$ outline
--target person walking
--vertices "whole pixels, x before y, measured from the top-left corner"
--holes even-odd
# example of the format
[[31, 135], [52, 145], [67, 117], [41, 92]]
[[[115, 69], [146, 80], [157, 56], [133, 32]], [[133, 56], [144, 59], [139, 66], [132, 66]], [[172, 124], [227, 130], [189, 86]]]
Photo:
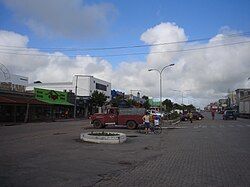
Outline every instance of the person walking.
[[188, 116], [191, 124], [192, 122], [193, 124], [193, 115], [191, 111], [189, 111]]
[[148, 134], [150, 126], [150, 116], [148, 112], [146, 112], [146, 113], [142, 118], [144, 122], [145, 128], [145, 134]]
[[215, 110], [213, 110], [211, 111], [212, 119], [213, 121], [215, 117]]

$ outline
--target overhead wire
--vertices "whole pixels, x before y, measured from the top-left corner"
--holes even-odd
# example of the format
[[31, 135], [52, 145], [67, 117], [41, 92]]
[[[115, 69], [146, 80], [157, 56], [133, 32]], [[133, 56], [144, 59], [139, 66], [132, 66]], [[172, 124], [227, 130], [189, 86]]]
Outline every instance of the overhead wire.
[[[139, 48], [148, 47], [159, 46], [184, 43], [189, 43], [201, 41], [206, 41], [211, 39], [214, 37], [208, 37], [206, 38], [201, 38], [190, 40], [175, 41], [171, 42], [167, 42], [151, 44], [133, 45], [122, 46], [108, 47], [103, 47], [87, 48], [83, 48], [67, 47], [69, 48], [63, 47], [51, 47], [41, 48], [43, 47], [37, 48], [29, 48], [22, 46], [1, 45], [0, 44], [0, 48], [7, 48], [6, 50], [9, 48], [13, 48], [13, 50], [32, 50], [37, 51], [38, 49], [41, 50], [51, 50], [70, 51], [96, 51], [107, 50], [124, 49]], [[242, 32], [233, 34], [223, 35], [224, 37], [229, 38], [237, 37], [242, 36], [248, 36], [250, 33], [250, 31], [246, 31], [248, 32]]]
[[[143, 55], [148, 54], [146, 55], [155, 54], [169, 53], [184, 52], [193, 51], [207, 49], [219, 47], [229, 46], [233, 45], [244, 44], [250, 43], [250, 40], [246, 40], [248, 41], [244, 41], [229, 43], [222, 44], [220, 45], [216, 45], [201, 47], [190, 48], [186, 49], [174, 50], [158, 51], [150, 52], [143, 52], [125, 53], [116, 54], [100, 55], [87, 55], [83, 57], [93, 57], [98, 58], [109, 57], [128, 56], [139, 55]], [[23, 53], [11, 52], [1, 51], [1, 48], [0, 50], [0, 54], [20, 55], [29, 56], [35, 56], [58, 57], [66, 57], [64, 58], [72, 57], [76, 57], [77, 55], [68, 55], [50, 54], [39, 54]], [[78, 55], [82, 55], [83, 54], [78, 54]]]

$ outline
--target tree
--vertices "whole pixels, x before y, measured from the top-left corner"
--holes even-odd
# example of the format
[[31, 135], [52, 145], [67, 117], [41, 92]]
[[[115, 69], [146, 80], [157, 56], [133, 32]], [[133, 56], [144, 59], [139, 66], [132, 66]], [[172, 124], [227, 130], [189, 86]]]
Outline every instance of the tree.
[[97, 91], [94, 91], [91, 96], [90, 103], [91, 101], [92, 106], [102, 107], [105, 103], [107, 99], [107, 95], [106, 97], [105, 94], [102, 93]]
[[148, 99], [143, 103], [143, 107], [146, 109], [149, 109], [151, 106]]
[[166, 107], [166, 111], [169, 112], [173, 110], [173, 102], [171, 100], [167, 99], [165, 99], [162, 103], [162, 105]]
[[123, 97], [121, 96], [116, 96], [118, 97], [113, 98], [110, 102], [113, 107], [118, 107], [120, 103], [123, 99]]
[[142, 96], [142, 99], [148, 100], [149, 99], [148, 96], [144, 96], [146, 95]]
[[141, 104], [138, 102], [134, 100], [130, 99], [127, 100], [129, 105], [132, 106], [136, 107], [140, 107]]
[[173, 109], [182, 110], [183, 109], [182, 105], [177, 104], [179, 103], [174, 103], [173, 105]]
[[142, 95], [142, 99], [146, 100], [145, 101], [143, 104], [143, 106], [145, 109], [149, 109], [151, 106], [149, 102], [149, 97], [144, 95], [143, 97]]
[[183, 110], [191, 111], [195, 111], [196, 110], [195, 105], [194, 107], [191, 103], [190, 105], [183, 105]]

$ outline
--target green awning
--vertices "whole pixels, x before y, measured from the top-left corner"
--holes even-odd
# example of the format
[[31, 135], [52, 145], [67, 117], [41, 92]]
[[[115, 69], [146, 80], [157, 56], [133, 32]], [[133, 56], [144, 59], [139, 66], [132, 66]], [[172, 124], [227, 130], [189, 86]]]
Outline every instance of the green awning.
[[[48, 101], [40, 100], [41, 101], [49, 104], [60, 105], [74, 106], [74, 105], [66, 101], [54, 102], [56, 101]], [[40, 99], [36, 99], [38, 100]]]

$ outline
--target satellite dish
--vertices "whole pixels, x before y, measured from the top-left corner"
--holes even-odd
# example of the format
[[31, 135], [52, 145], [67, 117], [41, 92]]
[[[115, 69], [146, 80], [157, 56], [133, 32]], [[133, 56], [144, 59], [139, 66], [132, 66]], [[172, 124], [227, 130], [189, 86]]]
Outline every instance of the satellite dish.
[[4, 67], [4, 65], [0, 63], [0, 72], [1, 70], [3, 74], [6, 81], [9, 80], [10, 80], [10, 75], [9, 71], [6, 67], [5, 65]]

